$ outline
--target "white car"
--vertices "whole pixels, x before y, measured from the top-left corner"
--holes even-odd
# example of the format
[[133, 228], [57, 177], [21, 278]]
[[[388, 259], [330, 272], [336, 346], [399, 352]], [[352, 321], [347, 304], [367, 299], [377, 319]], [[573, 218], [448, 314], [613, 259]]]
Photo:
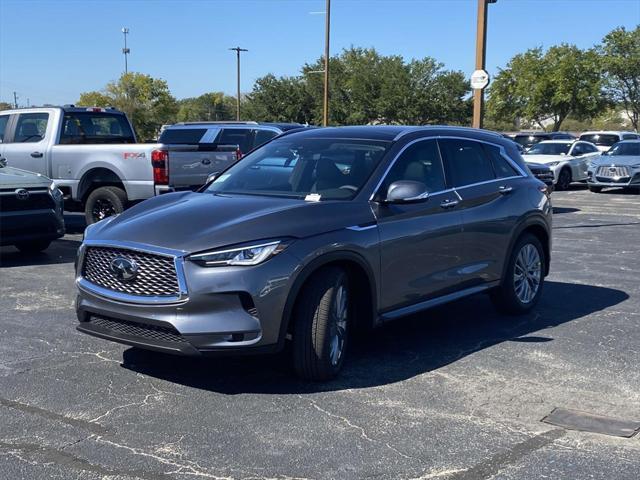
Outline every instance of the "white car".
[[611, 146], [618, 142], [625, 140], [640, 140], [640, 134], [627, 131], [589, 131], [581, 134], [578, 140], [594, 143], [600, 152], [605, 152], [609, 150]]
[[583, 141], [551, 140], [540, 142], [534, 145], [524, 154], [525, 162], [543, 164], [550, 168], [554, 175], [555, 190], [566, 190], [572, 182], [579, 182], [586, 181], [588, 177], [587, 171], [589, 161], [600, 155], [600, 152], [594, 144]]

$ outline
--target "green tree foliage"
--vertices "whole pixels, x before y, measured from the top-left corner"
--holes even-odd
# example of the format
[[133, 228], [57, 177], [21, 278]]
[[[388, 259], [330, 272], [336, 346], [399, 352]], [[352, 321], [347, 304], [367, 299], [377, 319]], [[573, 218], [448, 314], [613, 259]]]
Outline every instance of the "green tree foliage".
[[110, 82], [102, 92], [90, 92], [82, 93], [77, 103], [84, 106], [112, 106], [125, 112], [131, 120], [138, 137], [142, 141], [151, 140], [155, 138], [162, 124], [174, 121], [178, 108], [177, 102], [170, 92], [166, 81], [154, 78], [148, 75], [139, 73], [128, 73], [122, 75], [117, 82]]
[[549, 48], [545, 53], [541, 48], [531, 49], [512, 58], [505, 69], [500, 70], [489, 89], [488, 115], [495, 122], [507, 122], [514, 123], [518, 118], [544, 128], [544, 121], [552, 120], [552, 131], [558, 131], [564, 121], [570, 114], [577, 118], [588, 118], [601, 112], [606, 106], [602, 93], [599, 57], [595, 50], [582, 50], [572, 45], [563, 44]]
[[178, 109], [176, 119], [179, 122], [214, 121], [235, 120], [235, 107], [236, 101], [234, 97], [228, 96], [221, 92], [211, 92], [195, 97], [182, 99], [178, 101]]
[[610, 98], [615, 102], [623, 106], [635, 130], [639, 129], [640, 111], [640, 25], [633, 30], [628, 31], [623, 27], [614, 30], [604, 37], [602, 44], [599, 48], [602, 58], [602, 65], [605, 75], [605, 89]]
[[14, 107], [15, 106], [11, 104], [6, 102], [0, 102], [0, 111], [13, 109]]
[[[468, 99], [469, 85], [462, 72], [447, 71], [431, 57], [405, 63], [402, 57], [397, 55], [383, 56], [374, 49], [351, 48], [330, 59], [330, 123], [335, 125], [348, 124], [392, 123], [411, 124], [444, 123], [468, 123], [471, 112], [470, 103]], [[300, 77], [277, 77], [270, 75], [260, 78], [247, 98], [244, 116], [250, 119], [306, 122], [316, 124], [321, 124], [323, 109], [323, 63], [321, 59], [313, 63], [304, 65]]]

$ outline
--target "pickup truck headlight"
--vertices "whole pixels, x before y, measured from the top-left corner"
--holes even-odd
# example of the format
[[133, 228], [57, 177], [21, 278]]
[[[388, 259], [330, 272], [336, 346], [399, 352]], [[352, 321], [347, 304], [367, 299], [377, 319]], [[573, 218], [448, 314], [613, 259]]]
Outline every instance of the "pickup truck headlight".
[[250, 266], [257, 265], [276, 255], [286, 248], [288, 243], [278, 240], [273, 242], [258, 243], [246, 246], [234, 248], [215, 250], [199, 254], [191, 255], [188, 259], [202, 266], [210, 267], [229, 266]]

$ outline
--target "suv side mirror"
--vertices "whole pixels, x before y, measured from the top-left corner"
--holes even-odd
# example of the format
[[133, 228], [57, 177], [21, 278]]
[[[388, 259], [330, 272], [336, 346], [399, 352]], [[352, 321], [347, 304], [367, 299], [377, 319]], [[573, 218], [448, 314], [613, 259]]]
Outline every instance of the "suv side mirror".
[[414, 203], [424, 201], [428, 198], [428, 193], [426, 185], [421, 182], [406, 180], [402, 180], [391, 183], [388, 188], [385, 200], [386, 203]]
[[218, 176], [220, 172], [214, 172], [210, 174], [207, 177], [205, 184], [208, 184], [214, 181]]

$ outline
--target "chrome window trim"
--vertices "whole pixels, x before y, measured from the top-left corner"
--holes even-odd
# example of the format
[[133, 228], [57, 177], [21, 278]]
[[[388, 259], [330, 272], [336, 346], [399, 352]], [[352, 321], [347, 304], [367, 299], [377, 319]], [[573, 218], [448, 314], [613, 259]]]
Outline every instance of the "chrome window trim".
[[[185, 251], [170, 249], [125, 241], [115, 241], [85, 240], [79, 248], [76, 275], [76, 285], [81, 290], [113, 301], [142, 305], [167, 305], [185, 303], [188, 299], [188, 292], [184, 270]], [[87, 247], [104, 247], [126, 249], [173, 258], [180, 294], [172, 296], [141, 296], [122, 293], [96, 285], [82, 277], [84, 258]]]
[[347, 230], [358, 231], [364, 231], [372, 229], [378, 228], [378, 224], [372, 224], [374, 225], [361, 226], [357, 225], [346, 227]]
[[[520, 175], [499, 178], [458, 187], [453, 187], [440, 191], [430, 192], [429, 195], [433, 195], [445, 193], [474, 186], [517, 178], [528, 177], [529, 175], [515, 162], [506, 154], [505, 148], [501, 145], [484, 140], [448, 135], [443, 136], [437, 135], [438, 136], [423, 137], [413, 140], [405, 145], [396, 155], [392, 160], [374, 189], [368, 201], [373, 201], [382, 184], [398, 159], [407, 148], [415, 143], [422, 141], [445, 139], [464, 140], [477, 142], [489, 145], [498, 148], [502, 157], [504, 157], [507, 161]], [[444, 160], [440, 151], [440, 146], [438, 142], [437, 144], [440, 157], [443, 169], [444, 167]], [[446, 169], [444, 175], [446, 180]], [[410, 132], [417, 131], [412, 129]], [[401, 135], [395, 138], [399, 138], [403, 135]]]

